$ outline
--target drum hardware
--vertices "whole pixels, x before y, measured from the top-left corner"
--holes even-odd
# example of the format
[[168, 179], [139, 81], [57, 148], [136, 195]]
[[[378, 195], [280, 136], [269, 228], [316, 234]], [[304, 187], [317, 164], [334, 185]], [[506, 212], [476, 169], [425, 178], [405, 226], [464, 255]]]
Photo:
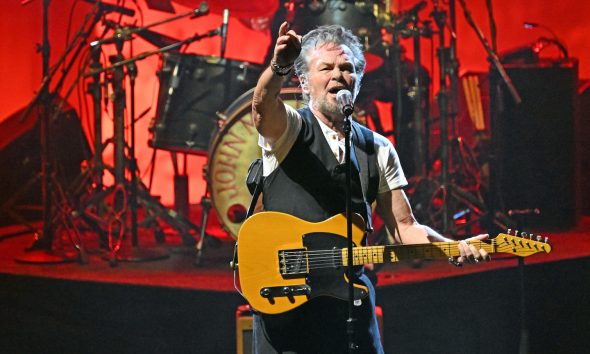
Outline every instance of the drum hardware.
[[225, 58], [226, 45], [227, 39], [227, 34], [229, 18], [229, 11], [227, 8], [223, 10], [222, 19], [222, 24], [220, 28], [221, 41], [220, 52], [220, 58]]
[[[135, 155], [135, 80], [137, 73], [137, 68], [134, 61], [130, 61], [125, 65], [130, 83], [130, 143], [127, 149], [128, 155], [125, 154], [125, 122], [124, 118], [126, 95], [123, 85], [125, 74], [123, 66], [118, 66], [111, 71], [110, 82], [113, 88], [114, 95], [113, 106], [114, 118], [113, 122], [114, 128], [113, 142], [114, 154], [114, 173], [115, 183], [112, 190], [113, 196], [113, 213], [108, 223], [108, 244], [111, 252], [107, 257], [112, 267], [119, 261], [142, 261], [160, 259], [168, 257], [166, 253], [145, 249], [139, 249], [138, 244], [138, 223], [137, 219], [138, 197], [137, 163]], [[126, 225], [127, 211], [131, 220], [131, 250], [120, 247], [126, 232]], [[110, 57], [111, 65], [124, 60], [122, 53], [124, 38], [115, 42], [117, 54]], [[128, 181], [125, 175], [127, 170], [130, 176]]]
[[[52, 141], [49, 130], [52, 115], [58, 114], [60, 110], [52, 112], [53, 99], [62, 88], [64, 81], [78, 57], [83, 47], [83, 43], [87, 40], [100, 19], [105, 13], [114, 11], [119, 12], [116, 8], [105, 8], [96, 3], [81, 25], [80, 30], [76, 32], [76, 36], [68, 43], [64, 52], [53, 66], [49, 67], [50, 51], [49, 35], [48, 26], [49, 0], [43, 0], [43, 42], [39, 47], [42, 57], [42, 67], [43, 79], [40, 87], [32, 100], [24, 111], [20, 121], [24, 121], [34, 107], [39, 106], [41, 113], [40, 135], [41, 151], [41, 170], [38, 177], [41, 181], [43, 222], [43, 228], [40, 234], [36, 233], [34, 242], [26, 251], [44, 251], [40, 253], [30, 253], [18, 259], [19, 262], [34, 263], [54, 263], [74, 261], [85, 262], [86, 256], [78, 231], [73, 222], [73, 216], [70, 206], [72, 205], [66, 189], [62, 187], [55, 177], [53, 158], [51, 151]], [[70, 241], [76, 251], [77, 255], [66, 254], [57, 252], [53, 246], [55, 233], [58, 228], [62, 228], [68, 233]], [[51, 81], [59, 70], [61, 72], [61, 76], [53, 91], [50, 91]], [[68, 96], [65, 96], [59, 106], [63, 105]], [[72, 233], [77, 237], [71, 237]]]
[[[438, 5], [438, 1], [434, 1], [434, 6], [431, 14], [437, 26], [437, 33], [439, 41], [438, 56], [440, 87], [437, 97], [439, 108], [440, 135], [441, 139], [438, 156], [429, 176], [439, 177], [435, 180], [427, 177], [419, 177], [412, 181], [412, 203], [417, 214], [422, 218], [428, 219], [432, 225], [440, 228], [442, 232], [456, 236], [463, 231], [465, 236], [470, 233], [470, 226], [477, 222], [484, 222], [489, 225], [496, 225], [503, 229], [513, 224], [509, 218], [487, 205], [479, 191], [480, 187], [479, 166], [471, 151], [457, 135], [455, 125], [458, 108], [458, 64], [456, 58], [456, 42], [454, 14], [454, 1], [449, 2], [450, 24], [448, 20], [449, 13]], [[446, 46], [445, 31], [449, 31], [451, 35], [449, 47]]]
[[[170, 36], [162, 34], [152, 30], [147, 29], [137, 30], [139, 27], [131, 25], [127, 25], [126, 27], [148, 42], [159, 48], [164, 47], [171, 45], [180, 41], [180, 40]], [[116, 24], [111, 24], [109, 27], [116, 28]], [[108, 23], [107, 21], [103, 21], [104, 23]]]
[[201, 224], [200, 237], [195, 247], [196, 252], [195, 256], [194, 265], [199, 267], [201, 264], [201, 259], [204, 248], [205, 242], [209, 243], [216, 239], [212, 237], [207, 235], [206, 230], [208, 225], [209, 215], [212, 205], [209, 182], [208, 174], [208, 170], [207, 166], [203, 166], [203, 176], [206, 182], [205, 192], [201, 199], [200, 203], [201, 209]]
[[[113, 37], [95, 41], [91, 43], [92, 50], [99, 54], [101, 45], [107, 43], [116, 43], [117, 54], [110, 58], [111, 63], [110, 67], [102, 67], [99, 62], [99, 55], [93, 55], [96, 62], [85, 75], [100, 79], [101, 72], [110, 73], [110, 80], [114, 93], [113, 109], [114, 113], [114, 134], [113, 139], [115, 162], [113, 170], [115, 184], [103, 191], [97, 191], [101, 196], [113, 195], [113, 206], [110, 210], [110, 219], [108, 223], [108, 242], [111, 253], [107, 258], [113, 266], [119, 261], [140, 261], [166, 258], [168, 254], [151, 250], [138, 248], [138, 235], [137, 210], [140, 204], [146, 211], [147, 218], [143, 221], [151, 225], [155, 225], [155, 218], [159, 217], [178, 230], [183, 237], [183, 242], [194, 244], [194, 238], [189, 234], [189, 230], [200, 230], [175, 212], [169, 211], [157, 200], [149, 194], [148, 189], [137, 179], [137, 168], [135, 156], [135, 80], [137, 73], [135, 62], [154, 54], [169, 51], [203, 38], [218, 35], [219, 29], [212, 30], [203, 35], [197, 34], [187, 39], [150, 52], [146, 52], [125, 60], [122, 55], [122, 50], [124, 42], [132, 39], [132, 34], [141, 32], [147, 28], [183, 17], [190, 16], [199, 16], [208, 12], [207, 8], [200, 8], [151, 25], [131, 29], [127, 28], [119, 28]], [[130, 146], [126, 145], [124, 134], [125, 128], [124, 116], [126, 95], [122, 85], [126, 74], [129, 75], [131, 91], [130, 124]], [[121, 241], [126, 233], [128, 215], [131, 220], [131, 243], [133, 247], [130, 251], [121, 247]], [[100, 119], [100, 84], [95, 83], [93, 94], [95, 110], [99, 115], [96, 119]], [[98, 151], [102, 150], [102, 141], [96, 141], [95, 145], [101, 147]], [[156, 229], [156, 239], [161, 238], [162, 233]], [[86, 206], [79, 211], [86, 213]]]
[[[392, 38], [389, 53], [393, 78], [393, 85], [392, 90], [395, 94], [392, 116], [394, 120], [394, 127], [396, 146], [406, 173], [411, 176], [425, 176], [430, 165], [428, 152], [429, 136], [429, 100], [427, 88], [429, 84], [428, 75], [421, 65], [421, 57], [420, 42], [422, 37], [431, 37], [433, 32], [430, 25], [430, 21], [420, 21], [418, 17], [419, 12], [425, 7], [427, 1], [421, 1], [410, 9], [395, 16], [390, 24], [385, 24], [385, 29], [392, 34]], [[399, 38], [413, 38], [413, 51], [414, 57], [412, 62], [402, 60], [402, 50]]]

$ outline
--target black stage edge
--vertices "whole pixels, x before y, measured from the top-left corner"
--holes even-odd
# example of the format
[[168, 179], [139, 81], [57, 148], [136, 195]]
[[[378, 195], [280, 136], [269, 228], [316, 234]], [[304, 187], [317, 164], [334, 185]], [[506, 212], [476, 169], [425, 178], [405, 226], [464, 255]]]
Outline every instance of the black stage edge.
[[[2, 304], [0, 353], [235, 353], [235, 309], [243, 302], [237, 293], [51, 279], [29, 276], [0, 275], [0, 300]], [[473, 354], [477, 353], [502, 354], [518, 353], [520, 328], [519, 287], [518, 268], [512, 267], [425, 282], [378, 287], [378, 302], [383, 308], [386, 353], [458, 353]], [[590, 257], [526, 266], [527, 321], [531, 354], [584, 353], [590, 346]]]

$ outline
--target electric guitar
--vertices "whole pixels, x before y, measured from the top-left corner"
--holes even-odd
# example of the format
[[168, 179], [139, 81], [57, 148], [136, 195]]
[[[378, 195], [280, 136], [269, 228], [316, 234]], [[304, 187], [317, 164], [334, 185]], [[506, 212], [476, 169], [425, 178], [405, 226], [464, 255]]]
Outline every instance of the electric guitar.
[[[293, 309], [318, 296], [330, 296], [346, 300], [348, 296], [348, 286], [346, 274], [346, 268], [348, 264], [348, 254], [346, 233], [347, 224], [345, 215], [340, 214], [318, 223], [311, 223], [285, 213], [275, 212], [262, 212], [253, 215], [242, 224], [238, 236], [238, 265], [239, 281], [242, 293], [251, 306], [258, 311], [268, 314], [279, 314]], [[353, 265], [358, 266], [371, 263], [381, 263], [422, 258], [433, 259], [459, 256], [458, 241], [421, 244], [374, 246], [358, 247], [364, 235], [364, 221], [360, 215], [354, 213], [352, 229], [354, 247], [353, 252]], [[485, 241], [470, 241], [475, 247], [484, 249], [489, 253], [508, 253], [523, 257], [542, 252], [549, 253], [551, 248], [546, 239], [520, 237], [507, 234], [499, 234], [496, 238]], [[360, 299], [368, 294], [366, 285], [354, 283], [354, 299]]]

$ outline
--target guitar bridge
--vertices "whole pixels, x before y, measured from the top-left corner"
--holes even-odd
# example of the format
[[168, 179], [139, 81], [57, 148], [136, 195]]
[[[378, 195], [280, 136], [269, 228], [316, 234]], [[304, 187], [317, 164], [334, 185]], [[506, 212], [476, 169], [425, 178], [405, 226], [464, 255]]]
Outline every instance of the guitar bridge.
[[304, 247], [300, 249], [296, 249], [282, 250], [278, 252], [280, 274], [285, 278], [296, 278], [306, 276], [308, 273], [307, 250]]

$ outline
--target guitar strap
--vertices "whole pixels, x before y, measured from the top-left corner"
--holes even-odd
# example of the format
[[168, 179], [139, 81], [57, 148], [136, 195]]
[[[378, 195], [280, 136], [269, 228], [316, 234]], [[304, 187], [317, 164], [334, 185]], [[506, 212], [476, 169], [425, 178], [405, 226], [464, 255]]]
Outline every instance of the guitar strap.
[[252, 195], [252, 199], [248, 208], [246, 218], [250, 217], [254, 212], [258, 199], [262, 191], [262, 187], [264, 179], [263, 174], [263, 163], [261, 158], [253, 160], [249, 167], [246, 179], [246, 184], [249, 190]]
[[[248, 169], [246, 180], [246, 184], [249, 191], [252, 195], [252, 199], [248, 208], [246, 218], [250, 217], [254, 212], [258, 200], [261, 193], [264, 179], [263, 172], [263, 162], [261, 158], [259, 158], [252, 161]], [[237, 252], [238, 242], [237, 239], [234, 245], [233, 258], [230, 265], [234, 272], [234, 287], [241, 296], [245, 298], [237, 284], [237, 273], [238, 259]]]

